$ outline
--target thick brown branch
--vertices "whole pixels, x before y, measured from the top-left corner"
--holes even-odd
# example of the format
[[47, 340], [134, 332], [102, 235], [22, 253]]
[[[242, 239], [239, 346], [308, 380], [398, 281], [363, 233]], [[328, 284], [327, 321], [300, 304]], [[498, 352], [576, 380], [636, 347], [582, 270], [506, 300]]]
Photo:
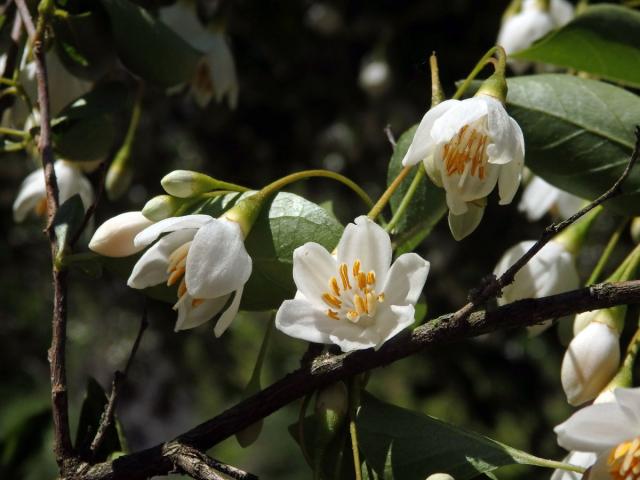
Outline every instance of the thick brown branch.
[[164, 450], [164, 455], [168, 457], [176, 467], [188, 475], [197, 480], [223, 480], [222, 473], [236, 480], [258, 480], [257, 476], [241, 470], [235, 467], [222, 463], [191, 447], [176, 442], [172, 442], [167, 445]]
[[[601, 284], [540, 299], [527, 299], [503, 306], [490, 312], [476, 312], [463, 319], [456, 319], [453, 313], [431, 321], [413, 331], [398, 335], [376, 351], [372, 349], [334, 356], [321, 356], [309, 365], [302, 367], [260, 392], [178, 437], [176, 441], [203, 451], [297, 399], [324, 386], [411, 355], [424, 348], [469, 338], [501, 329], [532, 325], [548, 319], [561, 317], [585, 311], [625, 304], [640, 304], [640, 280], [611, 284]], [[164, 452], [166, 447], [162, 444], [146, 450], [120, 457], [114, 461], [86, 467], [81, 473], [84, 480], [128, 480], [143, 479], [155, 475], [165, 475], [175, 467]]]

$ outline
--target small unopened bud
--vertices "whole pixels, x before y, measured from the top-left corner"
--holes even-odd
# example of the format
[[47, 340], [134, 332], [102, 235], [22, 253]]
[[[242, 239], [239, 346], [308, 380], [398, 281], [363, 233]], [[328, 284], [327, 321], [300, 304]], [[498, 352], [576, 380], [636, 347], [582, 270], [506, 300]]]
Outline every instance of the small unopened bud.
[[567, 348], [561, 367], [561, 381], [568, 401], [572, 406], [580, 405], [597, 397], [615, 375], [619, 365], [620, 359], [619, 331], [607, 324], [594, 320], [576, 335]]
[[428, 476], [426, 480], [456, 480], [451, 475], [444, 473], [436, 473], [429, 476]]
[[263, 427], [263, 422], [264, 421], [260, 420], [241, 431], [235, 434], [237, 440], [239, 444], [242, 448], [246, 448], [250, 446], [258, 439]]
[[110, 201], [114, 201], [120, 198], [128, 190], [133, 178], [133, 170], [126, 165], [124, 165], [119, 162], [114, 161], [108, 169], [105, 180], [105, 190]]
[[630, 229], [631, 231], [631, 236], [633, 240], [636, 244], [640, 243], [640, 217], [636, 217], [632, 220]]
[[344, 382], [338, 382], [323, 389], [317, 393], [315, 408], [316, 416], [323, 430], [331, 437], [335, 434], [340, 427], [345, 417], [348, 407], [348, 392]]
[[125, 257], [137, 253], [145, 248], [144, 246], [136, 247], [133, 240], [138, 233], [152, 224], [153, 222], [137, 211], [133, 211], [120, 214], [106, 221], [97, 229], [89, 243], [89, 248], [93, 251], [101, 255], [109, 257]]
[[161, 185], [167, 193], [173, 196], [181, 198], [188, 198], [220, 188], [220, 184], [217, 180], [207, 175], [198, 172], [186, 170], [175, 170], [162, 178]]
[[153, 221], [159, 221], [173, 216], [178, 209], [184, 203], [180, 199], [167, 195], [159, 195], [149, 200], [142, 209], [142, 214], [147, 218]]

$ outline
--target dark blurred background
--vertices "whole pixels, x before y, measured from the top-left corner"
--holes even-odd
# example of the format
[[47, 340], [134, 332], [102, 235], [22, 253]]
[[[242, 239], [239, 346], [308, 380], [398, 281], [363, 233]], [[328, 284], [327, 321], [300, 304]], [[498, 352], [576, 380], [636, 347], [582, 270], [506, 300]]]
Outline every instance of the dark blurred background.
[[[433, 50], [438, 53], [442, 82], [450, 95], [455, 81], [465, 77], [495, 40], [505, 1], [450, 0], [446, 2], [385, 0], [316, 2], [272, 1], [205, 2], [200, 8], [204, 15], [224, 7], [240, 85], [239, 107], [234, 112], [214, 102], [201, 111], [187, 94], [167, 97], [159, 90], [145, 93], [142, 119], [134, 150], [136, 173], [128, 195], [114, 203], [103, 201], [97, 210], [97, 224], [118, 213], [141, 208], [149, 197], [161, 193], [159, 179], [174, 168], [194, 169], [231, 182], [257, 187], [292, 171], [328, 167], [357, 180], [374, 198], [384, 190], [391, 147], [384, 130], [387, 125], [396, 136], [420, 120], [430, 102], [428, 56]], [[369, 390], [383, 399], [489, 435], [502, 442], [545, 457], [562, 457], [551, 428], [570, 414], [560, 386], [559, 371], [563, 350], [556, 328], [530, 340], [524, 331], [502, 332], [430, 350], [372, 373]], [[25, 448], [12, 478], [43, 479], [55, 477], [48, 409], [49, 374], [46, 354], [50, 339], [51, 292], [48, 245], [37, 221], [14, 225], [10, 208], [23, 177], [34, 168], [33, 162], [15, 154], [0, 160], [0, 220], [3, 230], [0, 252], [0, 433], [5, 434], [23, 421], [27, 440], [14, 448]], [[168, 305], [150, 301], [149, 327], [129, 376], [118, 411], [131, 450], [140, 449], [170, 438], [241, 399], [266, 326], [267, 314], [242, 313], [222, 339], [214, 339], [211, 324], [178, 334], [173, 332], [174, 313]], [[115, 370], [123, 368], [145, 303], [141, 294], [126, 287], [123, 279], [106, 274], [96, 281], [74, 271], [70, 281], [68, 361], [72, 414], [75, 421], [89, 375], [108, 388]], [[458, 244], [451, 237], [445, 220], [417, 250], [433, 264], [425, 290], [430, 317], [453, 310], [464, 302], [468, 290], [493, 268], [503, 251], [517, 241], [536, 237], [544, 223], [530, 224], [516, 211], [515, 203], [504, 208], [491, 201], [480, 229]], [[298, 402], [267, 418], [260, 439], [245, 451], [231, 438], [213, 449], [212, 456], [270, 479], [310, 478], [310, 472], [286, 427], [296, 420]], [[293, 190], [319, 203], [331, 200], [341, 221], [347, 222], [364, 211], [351, 192], [329, 181], [318, 179], [296, 185]], [[264, 386], [297, 367], [306, 344], [275, 332], [269, 351], [263, 379]], [[614, 220], [601, 219], [580, 262], [585, 279]], [[501, 469], [499, 478], [545, 479], [551, 472], [524, 467]], [[374, 60], [389, 71], [383, 82], [366, 85], [359, 78], [366, 65]]]

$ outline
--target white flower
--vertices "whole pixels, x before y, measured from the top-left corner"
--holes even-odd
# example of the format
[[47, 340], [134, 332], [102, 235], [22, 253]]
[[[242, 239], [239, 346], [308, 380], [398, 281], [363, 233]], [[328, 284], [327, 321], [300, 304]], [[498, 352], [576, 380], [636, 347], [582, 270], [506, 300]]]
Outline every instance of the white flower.
[[287, 335], [312, 342], [338, 345], [344, 352], [372, 347], [378, 348], [386, 341], [414, 322], [414, 307], [426, 280], [430, 264], [415, 253], [402, 254], [391, 266], [392, 250], [389, 236], [381, 227], [362, 215], [347, 226], [337, 247], [335, 257], [317, 243], [307, 243], [293, 251], [293, 277], [298, 290], [295, 299], [283, 302], [276, 315], [276, 327]]
[[561, 379], [563, 388], [567, 397], [567, 401], [572, 405], [580, 405], [597, 397], [600, 392], [605, 388], [617, 372], [620, 361], [620, 347], [619, 343], [620, 333], [609, 325], [597, 321], [593, 321], [579, 333], [571, 341], [564, 356], [561, 368]]
[[[420, 124], [403, 161], [403, 165], [413, 165], [422, 160], [429, 175], [436, 184], [444, 187], [449, 211], [449, 221], [454, 237], [459, 240], [470, 233], [479, 223], [484, 210], [484, 200], [498, 184], [501, 205], [510, 204], [520, 183], [524, 161], [524, 140], [522, 132], [516, 121], [509, 116], [500, 101], [488, 95], [481, 94], [466, 100], [446, 100], [427, 112]], [[467, 218], [454, 218], [463, 216]]]
[[597, 454], [597, 460], [589, 472], [588, 480], [640, 480], [640, 389], [616, 388], [614, 392], [614, 402], [594, 404], [577, 411], [566, 421], [555, 428], [559, 445], [566, 449], [593, 453]]
[[518, 206], [519, 211], [525, 213], [529, 221], [536, 221], [542, 218], [547, 212], [552, 211], [562, 220], [567, 219], [580, 210], [585, 202], [583, 199], [555, 187], [536, 175], [530, 181], [525, 188], [520, 202]]
[[134, 237], [143, 230], [151, 225], [153, 222], [145, 217], [140, 211], [132, 211], [120, 214], [104, 222], [95, 232], [88, 245], [91, 250], [101, 255], [109, 257], [125, 257], [137, 253], [145, 248], [142, 244], [138, 246], [134, 245]]
[[425, 480], [456, 480], [451, 475], [444, 473], [436, 473], [431, 475]]
[[[539, 298], [579, 288], [580, 282], [573, 255], [567, 251], [563, 244], [552, 240], [545, 245], [529, 262], [516, 273], [514, 281], [503, 289], [502, 296], [497, 299], [499, 306], [526, 298]], [[494, 269], [494, 274], [500, 276], [527, 251], [534, 245], [535, 241], [523, 241], [510, 248], [502, 257]], [[545, 324], [528, 328], [531, 334], [539, 333], [550, 324]]]
[[153, 224], [138, 234], [133, 241], [136, 247], [151, 245], [161, 234], [169, 232], [148, 249], [135, 265], [128, 281], [129, 287], [141, 289], [164, 283], [170, 286], [178, 283], [178, 300], [174, 307], [178, 312], [178, 319], [175, 327], [176, 331], [197, 327], [222, 312], [213, 332], [218, 337], [225, 331], [237, 314], [244, 285], [252, 272], [252, 261], [245, 248], [243, 235], [239, 224], [222, 218], [216, 219], [206, 215], [188, 215], [180, 217], [171, 217]]
[[[508, 55], [525, 49], [554, 29], [562, 26], [569, 22], [574, 16], [573, 6], [565, 0], [551, 0], [549, 12], [544, 10], [539, 0], [524, 0], [521, 11], [506, 18], [501, 26], [498, 36], [497, 43], [503, 47]], [[511, 59], [510, 64], [516, 73], [521, 73], [528, 68], [530, 63]]]
[[[13, 214], [16, 222], [22, 222], [27, 216], [29, 212], [33, 211], [39, 216], [44, 216], [46, 212], [46, 189], [43, 169], [41, 167], [28, 175], [23, 182], [13, 205]], [[80, 195], [86, 211], [93, 202], [94, 196], [91, 184], [81, 171], [69, 162], [59, 160], [54, 163], [54, 168], [58, 184], [60, 205], [76, 194]]]
[[[588, 452], [572, 451], [563, 459], [563, 463], [567, 463], [576, 466], [587, 468], [594, 464], [597, 458], [596, 453]], [[576, 472], [557, 469], [551, 476], [551, 480], [583, 480], [583, 474]]]
[[229, 107], [233, 109], [236, 107], [238, 98], [238, 86], [234, 59], [227, 42], [224, 32], [211, 30], [200, 23], [193, 5], [189, 1], [179, 0], [172, 5], [160, 10], [160, 17], [162, 21], [194, 48], [204, 54], [197, 66], [195, 75], [192, 81], [192, 94], [200, 107], [205, 107], [211, 100], [215, 96], [217, 102], [221, 102], [226, 96]]

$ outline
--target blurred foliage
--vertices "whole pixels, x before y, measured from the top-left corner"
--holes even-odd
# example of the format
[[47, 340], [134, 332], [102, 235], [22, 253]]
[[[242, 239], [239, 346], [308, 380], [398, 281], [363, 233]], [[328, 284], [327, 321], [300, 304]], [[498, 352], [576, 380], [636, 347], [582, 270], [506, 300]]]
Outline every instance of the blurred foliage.
[[[428, 54], [438, 52], [442, 82], [452, 94], [453, 82], [465, 76], [494, 41], [505, 2], [388, 0], [315, 2], [317, 1], [201, 1], [200, 10], [205, 17], [223, 11], [240, 80], [240, 102], [235, 112], [213, 103], [201, 111], [188, 95], [165, 96], [162, 90], [151, 88], [145, 93], [140, 128], [132, 152], [136, 171], [129, 192], [115, 203], [101, 202], [97, 214], [98, 223], [118, 213], [141, 208], [149, 197], [161, 193], [159, 179], [175, 168], [200, 170], [221, 179], [255, 188], [294, 170], [329, 167], [355, 179], [374, 197], [384, 189], [391, 149], [383, 129], [388, 125], [398, 135], [418, 121], [429, 104]], [[552, 428], [570, 413], [560, 387], [559, 370], [563, 349], [554, 328], [537, 338], [527, 338], [525, 331], [500, 332], [460, 343], [437, 347], [373, 372], [367, 389], [383, 400], [443, 419], [543, 457], [561, 457]], [[0, 220], [2, 226], [0, 310], [0, 478], [54, 479], [50, 425], [47, 413], [49, 373], [46, 354], [50, 336], [51, 292], [48, 245], [37, 220], [16, 226], [11, 219], [11, 204], [22, 179], [36, 164], [15, 153], [0, 162]], [[259, 348], [269, 314], [242, 313], [222, 339], [214, 339], [211, 323], [180, 334], [172, 332], [176, 314], [163, 303], [149, 302], [150, 323], [122, 394], [119, 415], [129, 448], [136, 450], [169, 438], [228, 407], [241, 398]], [[93, 376], [106, 390], [116, 369], [123, 369], [142, 313], [143, 297], [107, 273], [97, 281], [73, 270], [70, 281], [68, 358], [72, 420], [77, 425], [86, 380]], [[453, 241], [445, 221], [416, 250], [432, 264], [425, 291], [431, 317], [452, 310], [464, 302], [468, 290], [493, 268], [501, 253], [517, 241], [536, 237], [543, 224], [530, 224], [516, 211], [517, 199], [510, 207], [498, 207], [490, 201], [482, 225], [460, 245]], [[214, 457], [269, 478], [290, 479], [309, 478], [309, 470], [286, 428], [298, 420], [299, 401], [266, 419], [261, 437], [246, 451], [230, 438], [210, 452]], [[329, 201], [344, 223], [365, 211], [350, 191], [329, 181], [315, 179], [290, 189], [318, 203]], [[297, 367], [306, 345], [275, 332], [262, 375], [265, 386]], [[587, 277], [617, 220], [603, 217], [597, 224], [579, 262], [583, 278]], [[366, 92], [357, 83], [361, 67], [374, 58], [388, 62], [392, 76], [382, 91]], [[498, 470], [500, 479], [538, 479], [549, 474], [538, 469], [520, 466]], [[613, 257], [619, 260], [629, 239], [625, 239]]]

